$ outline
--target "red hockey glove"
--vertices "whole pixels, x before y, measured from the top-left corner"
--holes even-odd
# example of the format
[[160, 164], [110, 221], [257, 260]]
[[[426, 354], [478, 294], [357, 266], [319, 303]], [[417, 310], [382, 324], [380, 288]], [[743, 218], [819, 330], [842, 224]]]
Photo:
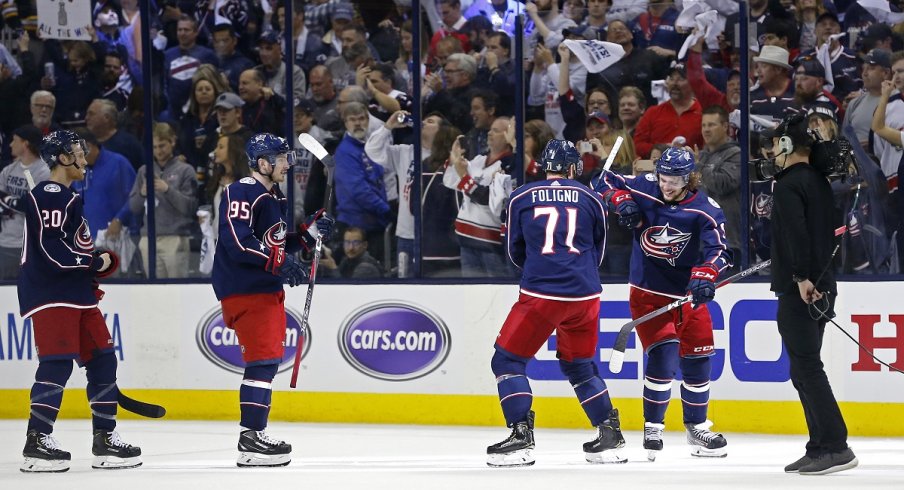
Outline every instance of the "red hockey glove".
[[711, 264], [702, 264], [692, 268], [688, 288], [689, 293], [693, 296], [693, 308], [695, 309], [700, 305], [713, 300], [715, 295], [715, 281], [718, 276], [718, 270]]
[[308, 250], [312, 250], [316, 242], [316, 237], [315, 232], [312, 228], [316, 222], [316, 233], [319, 233], [323, 241], [329, 240], [331, 236], [333, 227], [335, 220], [327, 215], [324, 209], [320, 209], [306, 218], [305, 222], [298, 225], [298, 237], [304, 247]]
[[284, 248], [275, 246], [270, 248], [270, 253], [267, 261], [265, 265], [265, 270], [275, 275], [280, 275], [280, 269], [286, 258]]
[[642, 215], [630, 192], [622, 190], [610, 190], [604, 194], [610, 210], [614, 210], [618, 216], [618, 224], [627, 228], [634, 228], [642, 221]]

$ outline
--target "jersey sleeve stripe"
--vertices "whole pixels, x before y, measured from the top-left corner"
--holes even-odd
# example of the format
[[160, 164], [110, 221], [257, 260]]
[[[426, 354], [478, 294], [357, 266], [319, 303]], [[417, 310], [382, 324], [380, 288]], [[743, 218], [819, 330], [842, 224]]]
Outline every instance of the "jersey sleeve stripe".
[[[238, 249], [243, 252], [253, 253], [251, 254], [257, 255], [265, 259], [269, 259], [269, 256], [257, 250], [249, 249], [244, 246], [241, 241], [238, 237], [233, 224], [232, 219], [227, 217], [227, 222], [229, 225], [230, 233], [232, 236]], [[226, 208], [228, 211], [229, 207], [228, 203], [232, 203], [228, 185], [225, 189], [227, 205]]]

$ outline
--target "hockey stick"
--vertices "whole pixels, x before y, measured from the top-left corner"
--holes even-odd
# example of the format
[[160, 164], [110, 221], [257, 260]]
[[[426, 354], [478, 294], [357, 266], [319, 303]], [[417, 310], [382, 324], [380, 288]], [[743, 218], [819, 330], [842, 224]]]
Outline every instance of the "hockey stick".
[[602, 172], [609, 171], [611, 167], [623, 141], [623, 136], [618, 136], [614, 143], [612, 148], [610, 151], [604, 166]]
[[22, 170], [30, 191], [34, 189], [36, 184], [35, 183], [34, 179], [29, 169]]
[[[613, 373], [620, 373], [624, 360], [625, 352], [629, 335], [634, 328], [644, 322], [681, 306], [691, 301], [693, 297], [689, 295], [672, 302], [623, 325], [618, 333], [609, 362], [609, 370]], [[771, 259], [759, 263], [719, 282], [716, 286], [717, 289], [751, 275], [767, 267], [771, 264]]]
[[120, 391], [118, 394], [117, 402], [123, 409], [141, 416], [149, 418], [162, 418], [166, 413], [166, 409], [161, 406], [144, 402], [138, 401], [127, 396]]
[[[290, 388], [296, 388], [304, 342], [305, 335], [308, 329], [308, 323], [314, 288], [316, 281], [316, 275], [322, 251], [322, 235], [318, 232], [315, 244], [314, 255], [310, 272], [305, 304], [302, 317], [301, 328], [298, 338], [290, 383]], [[306, 133], [303, 133], [298, 136], [298, 141], [304, 148], [310, 152], [321, 161], [329, 155], [324, 147], [310, 135]], [[327, 200], [330, 200], [332, 192], [332, 172], [328, 172], [328, 195]]]

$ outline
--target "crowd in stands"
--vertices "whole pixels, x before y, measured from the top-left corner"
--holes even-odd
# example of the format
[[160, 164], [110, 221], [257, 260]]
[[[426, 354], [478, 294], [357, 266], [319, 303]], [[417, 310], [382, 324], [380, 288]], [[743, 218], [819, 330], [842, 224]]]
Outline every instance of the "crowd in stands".
[[[904, 221], [904, 203], [896, 189], [904, 145], [904, 0], [891, 0], [889, 12], [847, 0], [749, 0], [750, 52], [738, 50], [738, 2], [713, 0], [427, 0], [418, 20], [407, 2], [330, 0], [150, 0], [151, 19], [141, 19], [138, 0], [94, 0], [88, 41], [49, 39], [36, 33], [36, 0], [2, 0], [0, 41], [0, 191], [19, 197], [27, 192], [24, 169], [40, 180], [48, 174], [37, 150], [42, 136], [58, 128], [76, 129], [89, 146], [87, 179], [77, 184], [94, 239], [124, 254], [122, 277], [186, 278], [203, 276], [199, 214], [216, 233], [222, 190], [250, 173], [243, 147], [250, 136], [263, 131], [294, 138], [309, 132], [335, 156], [329, 169], [300, 146], [290, 183], [295, 221], [327, 205], [338, 224], [323, 259], [324, 275], [345, 278], [413, 277], [419, 239], [421, 277], [514, 277], [516, 273], [503, 252], [506, 196], [514, 186], [542, 178], [538, 153], [552, 137], [574, 141], [582, 154], [585, 185], [598, 175], [618, 136], [624, 138], [611, 170], [636, 175], [652, 171], [654, 160], [671, 145], [694, 151], [702, 189], [722, 207], [728, 219], [727, 237], [736, 262], [767, 260], [771, 182], [758, 180], [753, 165], [742, 173], [738, 131], [742, 117], [750, 120], [750, 158], [774, 156], [770, 131], [790, 112], [807, 115], [815, 132], [827, 140], [850, 132], [857, 147], [856, 176], [835, 183], [839, 217], [850, 229], [837, 265], [845, 273], [898, 273], [897, 237]], [[0, 218], [0, 280], [15, 279], [21, 247], [22, 217], [7, 211]], [[622, 47], [625, 56], [601, 71], [590, 71], [567, 45], [567, 41], [600, 40]], [[601, 276], [626, 276], [631, 250], [631, 233], [611, 225]], [[750, 58], [749, 107], [741, 107], [742, 56]], [[515, 59], [515, 16], [523, 18], [524, 59]], [[149, 265], [148, 208], [153, 207], [156, 263]], [[286, 5], [291, 4], [292, 59], [285, 59]], [[524, 114], [524, 142], [514, 140], [516, 107]], [[420, 177], [414, 174], [414, 141], [421, 143]], [[139, 42], [144, 21], [151, 31], [151, 47]], [[413, 128], [410, 113], [420, 103], [421, 127]], [[153, 200], [148, 199], [148, 165], [153, 167]], [[150, 86], [144, 86], [143, 60], [151, 65]], [[524, 80], [524, 100], [516, 100], [516, 80]], [[420, 22], [420, 39], [413, 39], [414, 22]], [[748, 213], [749, 229], [742, 229], [741, 214]], [[414, 43], [420, 44], [421, 59], [413, 59]], [[413, 79], [420, 78], [420, 93], [413, 93]], [[293, 121], [292, 132], [286, 130], [287, 112]], [[751, 208], [741, 209], [745, 192]], [[411, 202], [417, 185], [420, 204]], [[143, 104], [147, 90], [154, 104]], [[144, 141], [148, 124], [153, 141]], [[525, 158], [516, 162], [519, 144]]]

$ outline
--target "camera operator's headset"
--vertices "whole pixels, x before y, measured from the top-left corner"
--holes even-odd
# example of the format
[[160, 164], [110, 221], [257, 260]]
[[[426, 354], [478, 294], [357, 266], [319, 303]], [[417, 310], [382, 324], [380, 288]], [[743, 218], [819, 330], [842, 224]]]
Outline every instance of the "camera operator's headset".
[[[779, 152], [776, 153], [776, 157], [780, 155], [789, 155], [794, 152], [795, 147], [792, 138], [788, 133], [793, 127], [806, 122], [807, 117], [799, 113], [786, 117], [779, 125], [776, 130], [783, 135], [779, 138], [778, 147]], [[808, 127], [804, 130], [806, 135], [815, 141], [816, 137], [815, 133]]]

